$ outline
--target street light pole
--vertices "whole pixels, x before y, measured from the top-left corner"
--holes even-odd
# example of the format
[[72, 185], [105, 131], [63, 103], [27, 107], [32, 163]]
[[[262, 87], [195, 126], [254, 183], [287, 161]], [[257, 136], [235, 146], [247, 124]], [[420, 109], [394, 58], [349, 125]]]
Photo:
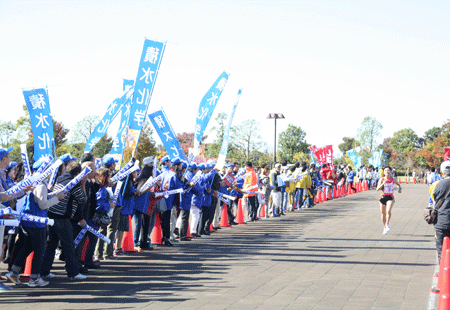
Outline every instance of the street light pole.
[[279, 113], [271, 113], [265, 118], [268, 119], [274, 119], [274, 148], [273, 161], [274, 166], [276, 162], [276, 125], [277, 118], [278, 119], [285, 119], [284, 115]]

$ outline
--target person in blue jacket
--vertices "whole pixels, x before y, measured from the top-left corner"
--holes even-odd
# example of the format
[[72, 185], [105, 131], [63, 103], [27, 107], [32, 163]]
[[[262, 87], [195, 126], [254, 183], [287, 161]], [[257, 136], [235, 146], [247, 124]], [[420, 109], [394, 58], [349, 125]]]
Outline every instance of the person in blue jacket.
[[[187, 235], [191, 205], [193, 195], [199, 193], [199, 186], [197, 185], [188, 190], [180, 194], [180, 213], [179, 217], [180, 221], [180, 230], [179, 228], [180, 236], [180, 241], [190, 241], [191, 239], [187, 237]], [[185, 176], [187, 181], [190, 182], [198, 171], [197, 165], [194, 162], [188, 165], [190, 166], [185, 165], [188, 170]]]
[[[46, 232], [47, 234], [46, 224], [24, 221], [21, 224], [20, 238], [24, 238], [21, 249], [13, 263], [11, 272], [5, 276], [16, 284], [20, 284], [19, 274], [29, 254], [34, 250], [30, 280], [27, 285], [30, 287], [40, 287], [48, 285], [50, 283], [43, 280], [40, 275], [41, 271], [41, 265], [46, 245]], [[61, 193], [51, 198], [48, 196], [47, 183], [47, 179], [38, 185], [26, 198], [26, 202], [21, 211], [31, 215], [42, 217], [47, 217], [47, 212], [48, 208], [60, 202], [66, 195]], [[37, 171], [44, 162], [43, 160], [37, 160], [33, 166], [33, 170]]]
[[355, 192], [358, 191], [353, 186], [354, 181], [355, 173], [350, 165], [348, 165], [347, 168], [348, 169], [347, 176], [347, 182], [349, 187]]
[[129, 223], [129, 217], [133, 214], [135, 203], [134, 194], [136, 190], [134, 183], [138, 175], [138, 171], [134, 171], [126, 180], [123, 186], [123, 191], [120, 192], [123, 193], [122, 200], [122, 207], [120, 211], [120, 216], [119, 223], [117, 231], [115, 250], [114, 254], [117, 256], [126, 254], [122, 247], [124, 232], [130, 230]]
[[191, 237], [196, 238], [201, 237], [201, 235], [197, 233], [198, 229], [201, 211], [202, 206], [204, 197], [203, 188], [204, 172], [206, 168], [205, 164], [202, 163], [197, 165], [198, 170], [195, 177], [201, 179], [196, 182], [194, 187], [192, 188], [193, 194], [191, 202], [191, 224], [190, 228], [191, 232]]
[[205, 166], [204, 177], [202, 184], [203, 188], [203, 193], [204, 197], [201, 210], [201, 214], [199, 224], [199, 235], [210, 235], [209, 227], [206, 226], [210, 217], [212, 197], [211, 189], [211, 185], [212, 179], [215, 173], [213, 173], [212, 166], [206, 162]]

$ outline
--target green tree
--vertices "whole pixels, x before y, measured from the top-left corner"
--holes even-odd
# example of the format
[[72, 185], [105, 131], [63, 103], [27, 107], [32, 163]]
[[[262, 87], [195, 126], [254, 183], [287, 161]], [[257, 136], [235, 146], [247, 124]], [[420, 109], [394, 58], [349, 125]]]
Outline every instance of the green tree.
[[442, 133], [442, 129], [439, 127], [434, 127], [426, 131], [423, 138], [425, 139], [425, 142], [433, 142], [435, 138], [436, 138]]
[[[253, 150], [260, 149], [264, 147], [264, 143], [261, 139], [260, 132], [260, 124], [254, 119], [249, 119], [244, 121], [238, 125], [232, 128], [232, 141], [235, 149], [240, 150], [244, 157], [244, 161], [251, 160], [251, 155]], [[236, 156], [239, 154], [233, 154]]]
[[389, 144], [396, 152], [400, 154], [405, 155], [409, 152], [415, 151], [417, 147], [416, 142], [418, 138], [417, 134], [410, 128], [405, 128], [394, 133], [393, 137], [390, 139]]
[[306, 132], [302, 130], [300, 126], [296, 126], [291, 124], [289, 124], [286, 130], [280, 133], [278, 139], [280, 158], [280, 160], [286, 160], [291, 163], [294, 161], [294, 155], [298, 153], [303, 153], [307, 154], [309, 145], [305, 140]]
[[101, 120], [99, 116], [97, 115], [88, 115], [90, 116], [86, 116], [81, 120], [74, 125], [71, 130], [70, 141], [72, 143], [86, 143], [97, 125], [100, 121]]
[[352, 149], [356, 146], [356, 142], [355, 138], [347, 137], [343, 137], [343, 143], [339, 144], [338, 147], [340, 151], [344, 154], [346, 154], [346, 152]]
[[216, 116], [215, 120], [217, 124], [211, 128], [211, 131], [215, 132], [215, 138], [213, 142], [208, 144], [206, 148], [206, 157], [211, 158], [217, 158], [219, 154], [223, 142], [223, 138], [225, 134], [227, 124], [226, 121], [228, 117], [227, 113], [221, 112]]
[[5, 147], [9, 147], [9, 145], [13, 142], [15, 135], [15, 125], [13, 122], [9, 121], [4, 121], [0, 120], [0, 140]]
[[362, 121], [361, 126], [358, 130], [358, 139], [361, 145], [369, 147], [369, 152], [373, 151], [376, 144], [376, 140], [381, 136], [381, 130], [383, 129], [383, 125], [375, 118], [370, 116], [366, 116]]

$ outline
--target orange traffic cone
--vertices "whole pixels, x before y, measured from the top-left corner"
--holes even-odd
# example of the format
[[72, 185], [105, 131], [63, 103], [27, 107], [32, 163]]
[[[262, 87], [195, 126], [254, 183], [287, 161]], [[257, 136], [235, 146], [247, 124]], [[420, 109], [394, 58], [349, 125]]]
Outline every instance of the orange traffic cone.
[[450, 303], [449, 299], [450, 295], [448, 294], [440, 294], [438, 302], [438, 306], [437, 310], [446, 310], [450, 309]]
[[151, 243], [157, 245], [161, 245], [162, 243], [162, 238], [161, 221], [161, 217], [160, 212], [157, 212], [155, 222], [155, 224], [151, 234]]
[[[221, 217], [220, 226], [223, 228], [229, 228], [232, 226], [228, 224], [230, 223], [229, 222], [227, 208], [227, 204], [225, 203], [223, 203], [222, 215]], [[239, 200], [239, 204], [237, 205], [241, 205], [241, 200]], [[239, 210], [238, 213], [239, 215]], [[242, 211], [242, 208], [241, 209]]]
[[32, 268], [32, 263], [34, 255], [34, 251], [30, 253], [26, 260], [24, 271], [23, 275], [26, 276], [30, 276]]
[[450, 251], [448, 248], [449, 244], [449, 239], [448, 237], [444, 237], [442, 250], [441, 252], [441, 256], [439, 272], [439, 276], [438, 280], [437, 287], [432, 287], [429, 291], [435, 294], [439, 294], [441, 289], [441, 286], [444, 280], [443, 278], [444, 276], [444, 267], [448, 267], [449, 263], [449, 259]]
[[423, 184], [423, 178], [420, 179], [420, 184]]
[[413, 178], [413, 184], [416, 184], [416, 178]]
[[260, 218], [265, 218], [266, 214], [265, 216], [265, 204], [263, 204], [261, 208], [260, 214]]
[[123, 240], [122, 245], [123, 250], [127, 252], [131, 252], [133, 253], [135, 252], [134, 241], [134, 237], [132, 228], [132, 224], [131, 215], [128, 215], [129, 226], [129, 230], [124, 232]]
[[236, 219], [239, 225], [240, 224], [246, 224], [243, 213], [242, 202], [241, 204], [241, 199], [240, 199], [238, 204], [238, 208], [237, 212]]
[[188, 223], [187, 234], [186, 232], [186, 237], [191, 238], [190, 227]]

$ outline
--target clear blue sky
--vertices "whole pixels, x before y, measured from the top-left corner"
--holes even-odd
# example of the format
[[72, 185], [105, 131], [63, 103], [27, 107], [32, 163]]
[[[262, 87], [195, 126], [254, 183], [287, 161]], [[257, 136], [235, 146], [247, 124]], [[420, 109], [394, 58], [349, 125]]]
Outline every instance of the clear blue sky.
[[0, 88], [2, 96], [2, 120], [16, 120], [24, 103], [21, 89], [48, 85], [52, 114], [69, 128], [88, 114], [103, 115], [107, 105], [122, 92], [122, 78], [135, 79], [144, 37], [169, 41], [161, 66], [149, 112], [163, 106], [176, 132], [193, 131], [198, 104], [207, 90], [224, 69], [232, 75], [215, 112], [230, 112], [239, 87], [245, 88], [233, 124], [252, 117], [260, 122], [262, 135], [269, 148], [273, 148], [273, 121], [264, 119], [270, 113], [284, 113], [287, 119], [278, 122], [278, 133], [290, 123], [305, 129], [307, 142], [319, 146], [330, 144], [337, 146], [344, 136], [355, 137], [364, 116], [375, 116], [383, 125], [383, 137], [388, 137], [398, 130], [410, 127], [420, 136], [429, 128], [442, 125], [449, 117], [450, 53], [450, 1], [184, 1], [0, 1]]

